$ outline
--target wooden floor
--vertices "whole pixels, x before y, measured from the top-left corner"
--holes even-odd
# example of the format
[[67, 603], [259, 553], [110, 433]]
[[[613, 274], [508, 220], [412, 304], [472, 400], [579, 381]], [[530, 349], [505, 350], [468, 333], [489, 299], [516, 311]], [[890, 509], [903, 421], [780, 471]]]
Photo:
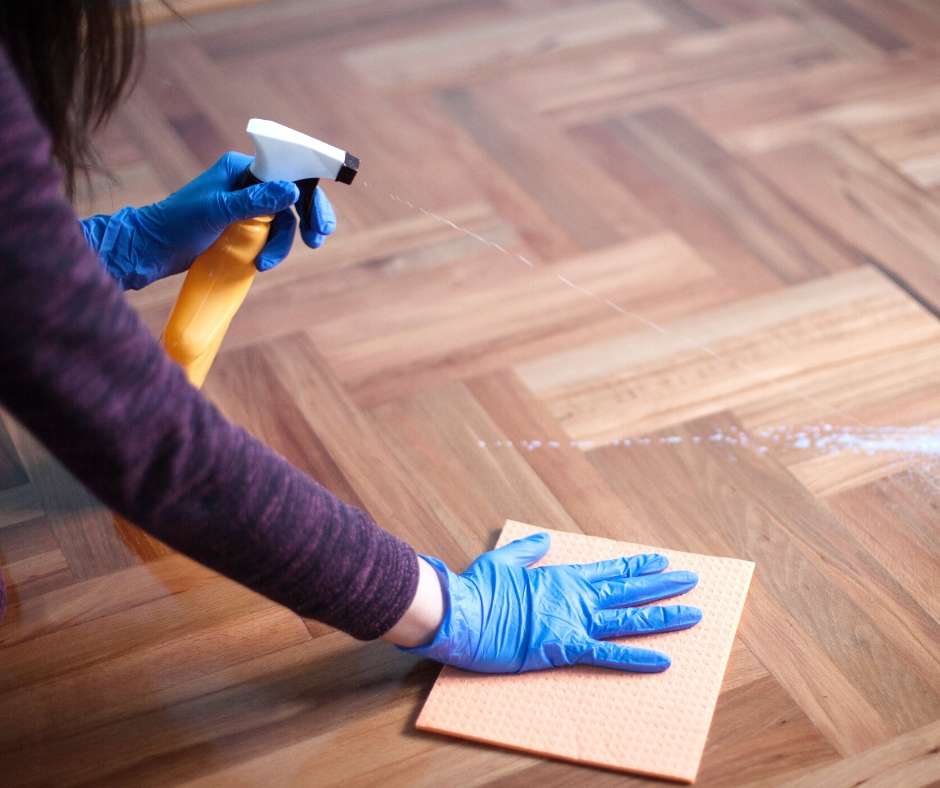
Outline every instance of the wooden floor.
[[[229, 415], [388, 528], [457, 568], [490, 546], [506, 517], [555, 528], [755, 560], [757, 569], [700, 773], [700, 785], [927, 785], [940, 780], [940, 54], [940, 6], [933, 0], [535, 0], [287, 0], [227, 10], [152, 28], [148, 71], [101, 141], [119, 185], [101, 184], [86, 212], [159, 199], [231, 148], [246, 149], [245, 120], [256, 114], [299, 127], [359, 154], [364, 166], [354, 187], [332, 187], [341, 227], [326, 248], [315, 252], [298, 245], [287, 264], [259, 278], [207, 383], [207, 394]], [[138, 532], [124, 532], [8, 417], [0, 434], [0, 557], [13, 605], [0, 630], [0, 780], [4, 784], [449, 785], [636, 785], [640, 780], [415, 732], [412, 724], [438, 670], [381, 643], [363, 644], [285, 611], [171, 552]], [[132, 296], [149, 325], [158, 331], [179, 284], [173, 280]]]

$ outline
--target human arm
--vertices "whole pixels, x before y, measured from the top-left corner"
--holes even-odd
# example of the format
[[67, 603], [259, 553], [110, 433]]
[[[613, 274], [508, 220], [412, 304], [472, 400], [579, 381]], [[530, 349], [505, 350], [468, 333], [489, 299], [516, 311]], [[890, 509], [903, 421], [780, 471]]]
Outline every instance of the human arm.
[[316, 618], [365, 640], [385, 633], [401, 616], [413, 598], [419, 570], [413, 549], [376, 525], [364, 511], [344, 503], [224, 417], [193, 387], [153, 340], [87, 245], [72, 209], [61, 193], [61, 175], [51, 160], [49, 142], [4, 52], [0, 47], [0, 210], [4, 217], [0, 237], [0, 402], [103, 502], [176, 549], [307, 617]]

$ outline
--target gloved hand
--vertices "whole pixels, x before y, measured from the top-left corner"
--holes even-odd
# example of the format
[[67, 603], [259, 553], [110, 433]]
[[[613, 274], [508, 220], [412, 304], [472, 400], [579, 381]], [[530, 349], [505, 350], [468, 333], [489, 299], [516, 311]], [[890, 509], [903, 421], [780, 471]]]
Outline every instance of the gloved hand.
[[[271, 269], [287, 256], [292, 244], [297, 222], [289, 208], [300, 198], [297, 186], [290, 181], [272, 181], [236, 190], [239, 179], [252, 161], [252, 157], [229, 151], [204, 173], [162, 201], [140, 208], [126, 207], [112, 215], [96, 215], [80, 222], [87, 242], [95, 250], [109, 272], [125, 289], [139, 289], [157, 280], [186, 270], [198, 256], [208, 248], [232, 222], [266, 214], [275, 214], [268, 241], [255, 262], [260, 271]], [[321, 189], [316, 188], [310, 216], [300, 217], [301, 235], [307, 246], [318, 248], [335, 228], [336, 220], [332, 206]]]
[[685, 593], [697, 585], [698, 577], [689, 571], [663, 572], [669, 562], [663, 555], [642, 555], [587, 564], [526, 568], [549, 551], [550, 535], [540, 532], [479, 556], [460, 576], [450, 571], [439, 559], [422, 556], [438, 572], [445, 598], [445, 614], [440, 628], [430, 644], [401, 650], [468, 670], [487, 673], [513, 673], [579, 664], [636, 672], [661, 672], [671, 665], [669, 658], [660, 652], [611, 643], [603, 639], [687, 629], [702, 620], [700, 609], [683, 605], [631, 607]]

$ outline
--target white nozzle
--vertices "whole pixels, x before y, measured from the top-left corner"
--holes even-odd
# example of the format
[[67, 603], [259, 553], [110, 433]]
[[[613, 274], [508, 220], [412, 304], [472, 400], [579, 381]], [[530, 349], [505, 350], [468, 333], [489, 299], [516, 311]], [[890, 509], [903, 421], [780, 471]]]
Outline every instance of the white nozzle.
[[359, 160], [345, 151], [273, 121], [254, 118], [249, 121], [246, 131], [253, 139], [257, 155], [250, 169], [253, 175], [261, 181], [285, 180], [296, 181], [312, 178], [324, 178], [350, 184], [358, 169]]

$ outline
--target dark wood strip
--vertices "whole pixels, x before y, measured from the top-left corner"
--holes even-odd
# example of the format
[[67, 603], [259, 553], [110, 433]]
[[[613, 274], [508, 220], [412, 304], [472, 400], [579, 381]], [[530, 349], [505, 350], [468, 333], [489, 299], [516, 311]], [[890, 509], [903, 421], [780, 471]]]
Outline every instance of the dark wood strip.
[[932, 198], [846, 135], [827, 135], [821, 141], [795, 144], [752, 157], [754, 164], [770, 179], [828, 228], [828, 232], [860, 251], [866, 262], [884, 271], [919, 303], [936, 317], [940, 311], [940, 235], [937, 229], [940, 218], [940, 208]]
[[813, 7], [832, 17], [882, 50], [888, 52], [896, 52], [906, 47], [906, 42], [897, 36], [891, 30], [880, 25], [855, 5], [845, 0], [812, 0]]
[[445, 111], [458, 123], [504, 172], [508, 173], [540, 205], [552, 222], [567, 232], [581, 250], [596, 249], [649, 231], [655, 227], [640, 206], [631, 196], [618, 189], [607, 176], [578, 154], [537, 117], [524, 115], [516, 103], [485, 93], [457, 87], [437, 91], [438, 101]]
[[773, 289], [785, 283], [780, 274], [766, 265], [746, 245], [726, 220], [708, 204], [682, 186], [675, 169], [650, 150], [642, 138], [618, 121], [611, 120], [572, 128], [570, 135], [578, 143], [584, 145], [601, 167], [618, 180], [664, 223], [672, 227], [696, 249], [721, 277], [734, 283], [742, 294], [758, 293]]
[[693, 195], [705, 206], [716, 213], [738, 238], [766, 265], [785, 282], [792, 284], [855, 266], [861, 263], [835, 244], [777, 191], [741, 164], [686, 118], [672, 109], [662, 108], [621, 118], [620, 123], [649, 155], [656, 157], [668, 171], [676, 188]]

